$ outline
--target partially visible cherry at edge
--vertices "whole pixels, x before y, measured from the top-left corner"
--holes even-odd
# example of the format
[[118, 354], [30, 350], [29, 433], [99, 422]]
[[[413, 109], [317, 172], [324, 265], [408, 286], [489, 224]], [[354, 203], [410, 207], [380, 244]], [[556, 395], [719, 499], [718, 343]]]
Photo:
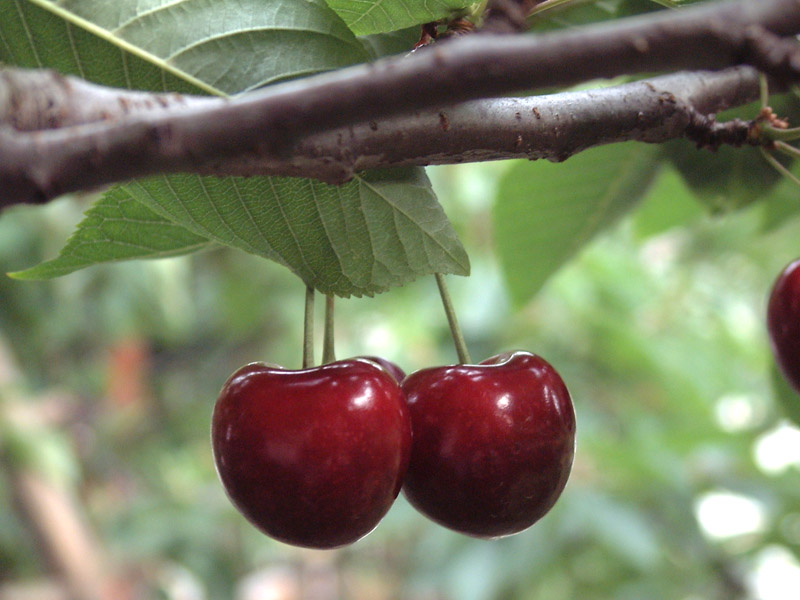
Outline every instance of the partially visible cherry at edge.
[[780, 368], [785, 377], [794, 389], [800, 392], [800, 258], [787, 266], [778, 277], [773, 287], [768, 304], [767, 315], [767, 325], [773, 353]]

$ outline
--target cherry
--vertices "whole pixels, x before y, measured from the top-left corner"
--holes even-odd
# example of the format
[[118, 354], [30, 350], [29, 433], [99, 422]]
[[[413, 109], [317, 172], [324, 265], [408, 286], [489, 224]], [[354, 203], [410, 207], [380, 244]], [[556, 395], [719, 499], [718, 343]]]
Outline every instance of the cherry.
[[767, 324], [773, 351], [777, 362], [787, 380], [796, 391], [800, 392], [800, 258], [787, 266], [781, 273], [777, 279], [772, 290], [767, 311]]
[[350, 359], [301, 370], [288, 370], [255, 362], [236, 371], [223, 386], [212, 416], [212, 445], [217, 471], [231, 501], [248, 520], [267, 535], [284, 542], [309, 548], [332, 548], [354, 542], [371, 531], [390, 508], [400, 490], [410, 455], [411, 435], [409, 415], [401, 389], [390, 374], [367, 359]]
[[393, 362], [381, 357], [373, 356], [363, 356], [362, 358], [369, 360], [377, 364], [386, 370], [400, 383], [401, 383], [406, 376], [406, 372]]
[[500, 537], [522, 531], [546, 514], [557, 500], [566, 484], [574, 457], [575, 417], [572, 402], [564, 382], [552, 366], [540, 357], [527, 352], [518, 351], [501, 354], [476, 365], [465, 364], [424, 369], [408, 376], [402, 384], [409, 406], [414, 437], [411, 458], [403, 490], [409, 502], [422, 513], [441, 525], [475, 537]]

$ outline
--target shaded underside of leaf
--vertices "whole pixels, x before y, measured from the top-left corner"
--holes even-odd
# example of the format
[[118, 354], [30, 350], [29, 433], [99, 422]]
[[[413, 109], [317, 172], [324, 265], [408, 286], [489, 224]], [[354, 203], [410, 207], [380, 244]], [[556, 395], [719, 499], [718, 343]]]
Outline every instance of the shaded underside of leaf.
[[214, 246], [212, 242], [185, 229], [162, 217], [134, 199], [119, 188], [108, 193], [88, 210], [84, 218], [57, 257], [29, 269], [10, 274], [17, 279], [48, 279], [61, 276], [98, 263], [145, 258], [161, 258], [185, 254]]
[[408, 27], [443, 19], [473, 3], [465, 0], [328, 0], [329, 5], [345, 22], [356, 35], [364, 35], [394, 31]]
[[[286, 264], [309, 285], [323, 292], [342, 296], [375, 294], [433, 272], [468, 275], [469, 263], [465, 252], [437, 200], [422, 169], [409, 168], [371, 172], [343, 186], [333, 186], [309, 180], [285, 178], [203, 178], [176, 176], [150, 178], [128, 184], [124, 188], [131, 196], [170, 220], [183, 225], [196, 234]], [[171, 193], [178, 186], [182, 194]]]
[[[92, 207], [57, 257], [12, 276], [21, 279], [48, 279], [96, 264], [123, 260], [175, 256], [216, 246], [214, 241], [283, 263], [299, 275], [307, 284], [323, 292], [342, 296], [375, 294], [433, 272], [468, 274], [470, 261], [435, 198], [423, 170], [410, 168], [373, 172], [339, 188], [304, 179], [252, 178], [201, 178], [193, 176], [154, 177], [114, 188]], [[170, 193], [178, 186], [182, 194]]]
[[526, 302], [539, 290], [549, 276], [593, 238], [598, 232], [607, 227], [635, 205], [645, 192], [658, 169], [657, 148], [634, 143], [625, 143], [589, 150], [558, 164], [542, 161], [517, 163], [505, 176], [501, 183], [493, 213], [495, 242], [502, 267], [513, 301], [518, 304]]

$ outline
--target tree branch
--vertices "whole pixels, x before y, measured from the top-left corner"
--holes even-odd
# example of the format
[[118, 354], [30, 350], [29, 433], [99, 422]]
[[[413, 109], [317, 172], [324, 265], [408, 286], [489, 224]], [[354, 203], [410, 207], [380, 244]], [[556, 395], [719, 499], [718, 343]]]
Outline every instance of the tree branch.
[[[310, 177], [337, 184], [347, 180], [357, 171], [391, 166], [445, 164], [515, 158], [563, 160], [592, 146], [628, 140], [658, 143], [686, 135], [700, 143], [707, 138], [707, 114], [754, 101], [759, 95], [758, 73], [753, 68], [739, 67], [716, 73], [703, 72], [681, 73], [609, 88], [541, 96], [474, 101], [438, 110], [428, 110], [315, 134], [299, 141], [290, 156], [267, 152], [242, 154], [228, 159], [215, 158], [215, 141], [210, 139], [203, 155], [191, 154], [196, 143], [189, 135], [173, 130], [167, 141], [148, 132], [170, 129], [173, 117], [192, 110], [194, 119], [205, 123], [207, 112], [225, 100], [209, 98], [153, 97], [122, 91], [111, 102], [78, 102], [66, 96], [64, 105], [50, 104], [49, 109], [74, 125], [63, 129], [6, 134], [0, 129], [0, 177], [47, 181], [48, 198], [69, 191], [156, 173], [185, 172], [218, 175], [269, 175]], [[90, 84], [70, 79], [77, 89], [77, 98], [90, 98]], [[229, 122], [228, 136], [235, 137], [246, 123]], [[5, 186], [0, 205], [14, 200], [13, 188]], [[32, 119], [21, 124], [32, 127], [42, 113], [31, 112]], [[107, 115], [108, 121], [92, 122], [101, 113]]]
[[[678, 75], [610, 89], [530, 98], [458, 103], [524, 89], [569, 85], [595, 78], [672, 69], [718, 69], [749, 62], [783, 82], [800, 80], [800, 47], [790, 35], [800, 31], [800, 0], [763, 0], [757, 3], [740, 0], [675, 11], [666, 11], [607, 24], [537, 36], [472, 35], [424, 49], [409, 57], [398, 57], [272, 87], [231, 100], [112, 91], [52, 75], [52, 86], [7, 74], [0, 84], [0, 207], [21, 202], [42, 202], [64, 193], [148, 174], [179, 171], [222, 175], [255, 174], [303, 176], [339, 183], [360, 169], [405, 164], [435, 164], [517, 157], [562, 159], [589, 146], [628, 139], [656, 142], [707, 128], [697, 116], [755, 99], [758, 85], [753, 69], [741, 69], [716, 75]], [[24, 111], [26, 94], [38, 97], [35, 111]]]

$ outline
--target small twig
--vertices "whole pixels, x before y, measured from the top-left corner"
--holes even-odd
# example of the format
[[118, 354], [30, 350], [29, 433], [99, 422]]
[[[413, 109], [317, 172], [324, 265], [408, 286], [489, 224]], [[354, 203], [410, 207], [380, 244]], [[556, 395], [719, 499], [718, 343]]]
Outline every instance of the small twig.
[[686, 129], [685, 137], [696, 143], [697, 147], [714, 151], [723, 145], [730, 145], [737, 147], [744, 145], [760, 145], [764, 142], [753, 133], [758, 121], [746, 121], [739, 118], [720, 123], [713, 114], [708, 115], [693, 111], [693, 118], [691, 123]]

